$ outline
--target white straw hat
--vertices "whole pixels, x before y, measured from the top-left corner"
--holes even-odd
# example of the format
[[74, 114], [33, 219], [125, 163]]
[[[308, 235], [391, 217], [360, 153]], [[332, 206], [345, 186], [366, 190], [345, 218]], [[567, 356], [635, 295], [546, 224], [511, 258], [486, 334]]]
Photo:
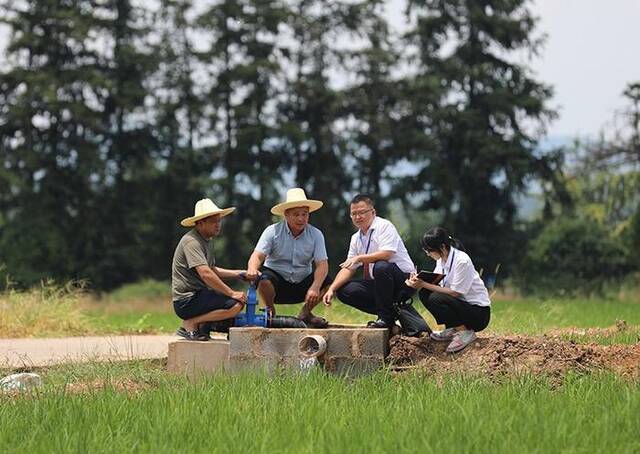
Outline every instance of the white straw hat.
[[193, 227], [198, 220], [211, 216], [219, 214], [222, 217], [226, 216], [235, 211], [235, 207], [224, 208], [224, 209], [217, 207], [209, 198], [204, 198], [195, 203], [194, 216], [186, 218], [181, 221], [181, 225], [185, 227]]
[[294, 188], [287, 191], [285, 202], [280, 203], [271, 208], [271, 213], [280, 216], [284, 216], [284, 212], [289, 209], [299, 207], [308, 207], [310, 212], [316, 211], [323, 206], [323, 202], [318, 200], [313, 200], [307, 199], [306, 195], [303, 189], [299, 188]]

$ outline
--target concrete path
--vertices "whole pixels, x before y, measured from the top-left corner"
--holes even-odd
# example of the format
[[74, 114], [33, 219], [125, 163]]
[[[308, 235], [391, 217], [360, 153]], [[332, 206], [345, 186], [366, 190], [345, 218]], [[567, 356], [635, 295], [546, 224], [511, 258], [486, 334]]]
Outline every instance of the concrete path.
[[109, 361], [122, 361], [136, 359], [163, 358], [167, 357], [168, 343], [179, 338], [173, 335], [141, 335], [119, 336], [90, 337], [9, 339], [0, 339], [0, 368], [10, 368], [36, 366], [43, 366], [68, 362]]

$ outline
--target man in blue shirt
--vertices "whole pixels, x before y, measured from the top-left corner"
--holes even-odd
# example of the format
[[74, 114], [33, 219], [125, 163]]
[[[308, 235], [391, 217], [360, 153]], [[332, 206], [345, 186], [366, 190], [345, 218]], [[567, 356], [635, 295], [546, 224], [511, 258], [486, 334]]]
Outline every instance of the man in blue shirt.
[[286, 304], [305, 303], [301, 309], [298, 317], [310, 326], [321, 328], [327, 327], [328, 323], [324, 318], [312, 315], [312, 310], [321, 300], [322, 295], [331, 283], [328, 273], [328, 258], [323, 234], [320, 230], [309, 224], [309, 213], [319, 209], [324, 203], [320, 201], [307, 199], [304, 189], [295, 188], [287, 191], [286, 201], [276, 205], [270, 210], [272, 214], [285, 217], [283, 221], [269, 226], [263, 232], [249, 260], [247, 268], [247, 279], [254, 280], [261, 274], [263, 278], [258, 285], [259, 296], [273, 316], [275, 312], [275, 303]]

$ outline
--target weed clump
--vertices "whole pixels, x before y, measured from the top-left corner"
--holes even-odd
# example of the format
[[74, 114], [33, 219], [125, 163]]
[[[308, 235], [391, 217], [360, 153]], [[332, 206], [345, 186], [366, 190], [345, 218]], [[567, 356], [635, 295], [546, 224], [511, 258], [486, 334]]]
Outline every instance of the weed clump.
[[9, 338], [83, 335], [89, 332], [86, 316], [82, 312], [79, 306], [80, 301], [85, 293], [84, 284], [80, 282], [70, 282], [65, 285], [58, 285], [51, 281], [46, 281], [37, 286], [27, 290], [18, 290], [9, 288], [0, 294], [0, 337]]

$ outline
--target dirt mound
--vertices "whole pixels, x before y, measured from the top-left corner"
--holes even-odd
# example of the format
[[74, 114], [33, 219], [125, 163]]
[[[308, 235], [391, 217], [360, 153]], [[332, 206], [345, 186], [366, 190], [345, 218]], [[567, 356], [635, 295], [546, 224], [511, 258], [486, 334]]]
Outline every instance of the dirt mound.
[[395, 370], [418, 369], [435, 374], [460, 372], [475, 373], [492, 376], [505, 375], [515, 375], [524, 373], [540, 375], [561, 376], [570, 371], [589, 372], [599, 370], [609, 370], [626, 377], [635, 378], [640, 377], [640, 344], [607, 346], [592, 344], [578, 344], [553, 337], [532, 337], [515, 335], [502, 337], [481, 337], [475, 342], [460, 353], [450, 354], [445, 351], [447, 343], [433, 341], [429, 337], [415, 338], [396, 336], [391, 339], [388, 360]]

